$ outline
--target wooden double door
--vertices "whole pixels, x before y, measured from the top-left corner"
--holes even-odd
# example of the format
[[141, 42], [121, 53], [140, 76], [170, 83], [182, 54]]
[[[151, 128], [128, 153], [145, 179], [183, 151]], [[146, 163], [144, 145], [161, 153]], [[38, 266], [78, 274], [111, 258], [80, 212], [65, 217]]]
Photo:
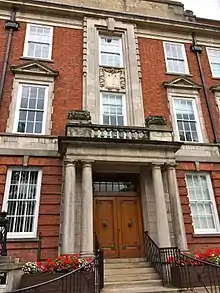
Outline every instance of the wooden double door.
[[104, 252], [104, 258], [120, 258], [139, 257], [143, 256], [143, 231], [140, 200], [138, 196], [99, 196], [94, 198], [95, 202], [94, 207], [95, 224], [94, 228], [100, 244]]

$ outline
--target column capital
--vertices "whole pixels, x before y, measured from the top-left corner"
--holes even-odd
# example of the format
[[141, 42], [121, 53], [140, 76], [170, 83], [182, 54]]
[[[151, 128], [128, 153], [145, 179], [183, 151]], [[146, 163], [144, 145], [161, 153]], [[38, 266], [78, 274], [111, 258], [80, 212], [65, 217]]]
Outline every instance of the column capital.
[[176, 163], [168, 163], [170, 164], [166, 164], [165, 167], [166, 169], [170, 170], [177, 169], [175, 168], [179, 165]]
[[86, 167], [91, 166], [92, 166], [92, 165], [94, 162], [94, 160], [81, 160], [81, 164], [84, 166], [88, 166]]
[[66, 167], [73, 166], [74, 165], [75, 166], [77, 162], [77, 160], [66, 160], [65, 159], [64, 164]]
[[155, 163], [151, 163], [152, 168], [155, 169], [161, 169], [164, 165], [164, 163], [158, 163], [160, 162], [157, 163], [156, 161]]

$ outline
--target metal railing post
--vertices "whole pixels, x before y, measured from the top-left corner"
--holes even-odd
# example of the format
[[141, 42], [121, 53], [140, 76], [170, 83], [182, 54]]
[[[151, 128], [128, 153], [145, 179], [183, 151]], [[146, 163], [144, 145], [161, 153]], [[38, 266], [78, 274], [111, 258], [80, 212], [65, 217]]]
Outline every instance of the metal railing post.
[[1, 212], [0, 215], [0, 236], [1, 252], [1, 256], [7, 256], [7, 240], [8, 224], [7, 213], [5, 212]]

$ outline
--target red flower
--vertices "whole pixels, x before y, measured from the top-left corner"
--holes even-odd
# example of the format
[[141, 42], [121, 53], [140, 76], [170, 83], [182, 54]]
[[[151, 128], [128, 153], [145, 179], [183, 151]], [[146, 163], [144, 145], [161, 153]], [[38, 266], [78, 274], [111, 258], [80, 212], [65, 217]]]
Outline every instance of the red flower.
[[167, 259], [167, 263], [171, 263], [174, 262], [175, 258], [172, 256]]

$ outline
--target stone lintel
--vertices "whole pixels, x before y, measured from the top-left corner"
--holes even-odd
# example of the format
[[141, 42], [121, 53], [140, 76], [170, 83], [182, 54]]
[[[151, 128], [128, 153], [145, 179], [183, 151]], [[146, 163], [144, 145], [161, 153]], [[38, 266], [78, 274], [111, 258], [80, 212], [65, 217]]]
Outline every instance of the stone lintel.
[[[91, 149], [97, 149], [100, 154], [103, 149], [103, 156], [106, 152], [106, 150], [113, 150], [111, 149], [118, 150], [119, 152], [128, 151], [139, 152], [141, 156], [140, 152], [150, 150], [166, 153], [174, 153], [180, 149], [182, 143], [178, 142], [164, 141], [142, 141], [136, 140], [114, 139], [107, 139], [85, 138], [63, 137], [60, 136], [58, 139], [58, 144], [59, 152], [62, 157], [64, 156], [66, 152], [69, 153], [68, 149], [73, 150], [80, 147], [83, 151], [82, 155], [83, 154], [89, 154]], [[88, 152], [85, 152], [85, 149], [88, 149]], [[163, 155], [166, 157], [166, 154]]]

